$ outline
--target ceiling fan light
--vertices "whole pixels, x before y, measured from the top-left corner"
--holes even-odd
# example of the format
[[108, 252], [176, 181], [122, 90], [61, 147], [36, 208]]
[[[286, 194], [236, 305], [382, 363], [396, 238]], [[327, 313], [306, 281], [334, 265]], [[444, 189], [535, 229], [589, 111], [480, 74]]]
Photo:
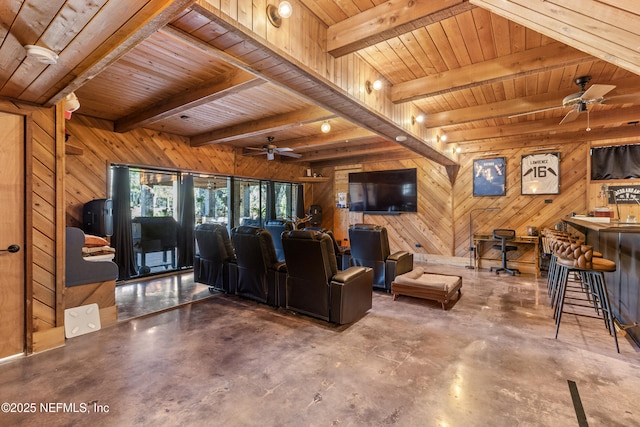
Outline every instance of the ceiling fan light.
[[578, 112], [582, 112], [587, 111], [587, 104], [584, 102], [580, 102], [577, 106], [577, 110]]

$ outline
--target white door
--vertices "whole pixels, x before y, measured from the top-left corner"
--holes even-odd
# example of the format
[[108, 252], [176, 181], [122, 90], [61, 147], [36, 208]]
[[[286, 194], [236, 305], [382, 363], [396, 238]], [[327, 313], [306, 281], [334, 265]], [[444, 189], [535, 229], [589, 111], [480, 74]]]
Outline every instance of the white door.
[[25, 273], [24, 250], [24, 198], [25, 184], [24, 155], [25, 137], [24, 132], [25, 120], [23, 116], [0, 112], [0, 271], [2, 275], [0, 279], [0, 359], [25, 352]]

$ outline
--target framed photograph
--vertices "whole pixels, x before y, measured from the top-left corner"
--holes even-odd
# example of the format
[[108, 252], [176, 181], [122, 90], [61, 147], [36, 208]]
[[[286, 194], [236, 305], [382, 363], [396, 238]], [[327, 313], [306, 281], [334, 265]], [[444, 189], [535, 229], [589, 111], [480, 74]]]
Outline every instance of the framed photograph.
[[506, 193], [506, 164], [505, 157], [476, 159], [473, 162], [473, 196], [504, 196]]
[[557, 152], [553, 153], [547, 153], [523, 155], [521, 163], [521, 195], [534, 195], [559, 194], [559, 185], [560, 171], [559, 167], [560, 157], [560, 153]]

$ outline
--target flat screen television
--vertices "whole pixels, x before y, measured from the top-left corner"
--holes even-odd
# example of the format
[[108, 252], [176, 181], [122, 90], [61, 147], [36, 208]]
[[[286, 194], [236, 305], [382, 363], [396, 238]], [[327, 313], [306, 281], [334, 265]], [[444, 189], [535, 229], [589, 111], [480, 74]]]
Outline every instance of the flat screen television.
[[362, 212], [372, 214], [397, 214], [405, 212], [417, 212], [417, 175], [416, 168], [404, 169], [353, 173], [349, 173], [349, 210], [353, 212]]

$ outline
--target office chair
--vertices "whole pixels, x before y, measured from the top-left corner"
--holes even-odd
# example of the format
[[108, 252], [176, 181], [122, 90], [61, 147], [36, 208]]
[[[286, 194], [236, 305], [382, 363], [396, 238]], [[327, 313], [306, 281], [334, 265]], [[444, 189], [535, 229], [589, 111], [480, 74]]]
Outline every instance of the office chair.
[[502, 257], [502, 262], [501, 267], [491, 267], [489, 271], [494, 271], [494, 268], [498, 276], [501, 271], [504, 271], [511, 275], [520, 274], [520, 271], [517, 269], [511, 269], [507, 267], [507, 252], [517, 250], [517, 246], [507, 245], [506, 242], [515, 240], [516, 235], [515, 230], [507, 229], [493, 229], [493, 239], [502, 241], [500, 245], [494, 245], [493, 248], [501, 251]]

